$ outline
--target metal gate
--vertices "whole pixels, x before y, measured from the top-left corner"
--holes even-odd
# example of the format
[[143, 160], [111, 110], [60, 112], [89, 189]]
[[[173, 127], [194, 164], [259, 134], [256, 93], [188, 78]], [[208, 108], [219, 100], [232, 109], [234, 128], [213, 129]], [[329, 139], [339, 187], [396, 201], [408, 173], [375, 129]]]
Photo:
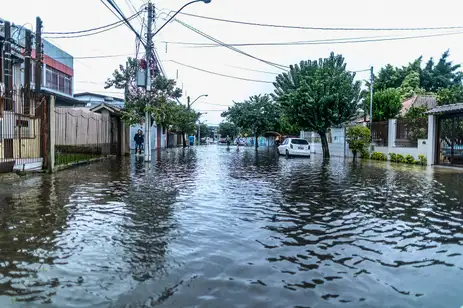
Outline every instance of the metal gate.
[[40, 95], [36, 95], [33, 91], [27, 92], [23, 88], [16, 89], [0, 98], [0, 172], [25, 171], [30, 171], [42, 169], [46, 152], [46, 115], [47, 97]]

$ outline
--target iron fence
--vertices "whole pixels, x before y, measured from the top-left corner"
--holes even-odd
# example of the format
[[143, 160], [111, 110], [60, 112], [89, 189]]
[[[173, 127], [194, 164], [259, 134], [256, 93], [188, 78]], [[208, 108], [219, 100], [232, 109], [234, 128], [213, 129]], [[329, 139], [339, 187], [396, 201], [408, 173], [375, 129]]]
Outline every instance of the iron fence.
[[416, 119], [396, 119], [396, 138], [395, 145], [398, 147], [418, 147], [418, 139], [427, 139], [428, 133], [428, 120], [425, 118], [420, 118]]
[[372, 136], [372, 141], [376, 146], [387, 147], [388, 145], [388, 129], [389, 129], [388, 125], [388, 121], [383, 121], [379, 122], [373, 122], [368, 124], [369, 129], [370, 128]]
[[44, 157], [46, 150], [44, 142], [46, 139], [46, 129], [44, 128], [47, 97], [35, 94], [34, 92], [16, 88], [0, 98], [0, 172], [25, 171], [39, 170], [43, 168]]

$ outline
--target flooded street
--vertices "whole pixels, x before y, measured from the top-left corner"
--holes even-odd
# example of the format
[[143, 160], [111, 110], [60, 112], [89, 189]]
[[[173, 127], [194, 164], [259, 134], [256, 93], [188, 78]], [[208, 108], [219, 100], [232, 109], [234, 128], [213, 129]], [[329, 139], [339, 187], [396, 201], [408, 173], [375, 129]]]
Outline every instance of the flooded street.
[[197, 148], [168, 150], [154, 155], [150, 166], [137, 158], [107, 161], [64, 171], [52, 175], [34, 176], [13, 184], [0, 184], [0, 307], [159, 307], [460, 307], [463, 303], [463, 188], [463, 174], [444, 170], [370, 162], [356, 163], [333, 158], [327, 165], [317, 156], [307, 159], [287, 159], [262, 149], [257, 157], [252, 149], [226, 152], [225, 147], [207, 146]]

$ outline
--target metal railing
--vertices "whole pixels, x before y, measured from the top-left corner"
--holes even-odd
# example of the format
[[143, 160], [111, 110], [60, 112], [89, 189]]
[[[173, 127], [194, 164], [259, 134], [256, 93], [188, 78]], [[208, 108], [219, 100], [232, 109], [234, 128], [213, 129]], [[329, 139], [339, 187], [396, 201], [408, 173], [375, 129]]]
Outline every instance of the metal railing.
[[368, 127], [370, 128], [372, 136], [372, 141], [376, 146], [387, 147], [388, 145], [388, 130], [389, 128], [388, 121], [382, 121], [380, 122], [376, 122], [368, 123]]
[[416, 119], [396, 119], [396, 136], [395, 145], [398, 147], [418, 147], [418, 139], [427, 139], [428, 133], [428, 119], [424, 118], [420, 118]]

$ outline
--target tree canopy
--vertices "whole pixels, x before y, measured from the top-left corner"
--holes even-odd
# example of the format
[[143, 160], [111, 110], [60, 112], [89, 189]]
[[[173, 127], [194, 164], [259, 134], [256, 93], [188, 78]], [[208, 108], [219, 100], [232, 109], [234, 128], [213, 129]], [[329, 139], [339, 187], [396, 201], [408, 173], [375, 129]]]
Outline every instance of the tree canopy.
[[238, 130], [235, 124], [230, 122], [223, 122], [219, 124], [218, 134], [219, 132], [220, 136], [224, 138], [228, 136], [231, 138], [233, 138], [237, 136], [238, 132]]
[[298, 64], [290, 66], [290, 72], [277, 75], [275, 84], [275, 92], [272, 96], [276, 102], [280, 103], [283, 113], [300, 129], [317, 132], [320, 136], [322, 143], [324, 157], [329, 158], [329, 152], [326, 134], [330, 128], [350, 121], [356, 116], [360, 94], [360, 82], [354, 80], [356, 74], [348, 71], [342, 55], [336, 55], [332, 52], [328, 58], [311, 61], [302, 61]]
[[[395, 67], [389, 64], [380, 69], [377, 78], [375, 78], [374, 87], [374, 91], [384, 90], [390, 88], [400, 88], [406, 79], [412, 76], [415, 81], [419, 79], [419, 83], [414, 84], [414, 89], [421, 89], [425, 92], [430, 92], [435, 93], [440, 89], [445, 88], [449, 88], [456, 85], [461, 85], [463, 77], [463, 75], [460, 69], [461, 65], [455, 64], [449, 60], [450, 54], [449, 49], [442, 54], [437, 64], [432, 57], [427, 61], [424, 67], [422, 67], [423, 58], [420, 57], [411, 62], [407, 66], [399, 67]], [[415, 73], [414, 74], [410, 76], [411, 73]]]
[[[373, 121], [387, 121], [388, 119], [392, 119], [399, 115], [402, 108], [402, 97], [400, 93], [399, 89], [390, 88], [373, 93]], [[370, 96], [366, 96], [364, 101], [364, 105], [367, 111], [367, 114], [369, 114]]]
[[371, 139], [371, 133], [370, 129], [362, 125], [356, 125], [347, 129], [346, 136], [347, 142], [353, 154], [353, 159], [355, 160], [359, 152], [362, 153], [366, 152]]
[[[256, 95], [251, 97], [243, 102], [234, 102], [234, 106], [227, 108], [229, 109], [221, 114], [241, 129], [250, 131], [256, 137], [263, 133], [275, 129], [278, 125], [280, 118], [279, 106], [273, 102], [268, 94]], [[258, 146], [257, 141], [254, 145]]]
[[125, 105], [122, 114], [123, 119], [129, 124], [136, 124], [141, 123], [145, 116], [146, 111], [150, 112], [157, 123], [166, 127], [172, 124], [174, 107], [174, 101], [182, 96], [182, 91], [176, 87], [176, 80], [168, 79], [160, 75], [153, 77], [151, 84], [151, 92], [149, 96], [145, 89], [137, 87], [136, 80], [136, 74], [139, 68], [138, 60], [133, 58], [128, 58], [127, 67], [121, 65], [113, 73], [111, 78], [106, 81], [105, 89], [113, 87], [117, 89], [123, 89], [128, 88]]

